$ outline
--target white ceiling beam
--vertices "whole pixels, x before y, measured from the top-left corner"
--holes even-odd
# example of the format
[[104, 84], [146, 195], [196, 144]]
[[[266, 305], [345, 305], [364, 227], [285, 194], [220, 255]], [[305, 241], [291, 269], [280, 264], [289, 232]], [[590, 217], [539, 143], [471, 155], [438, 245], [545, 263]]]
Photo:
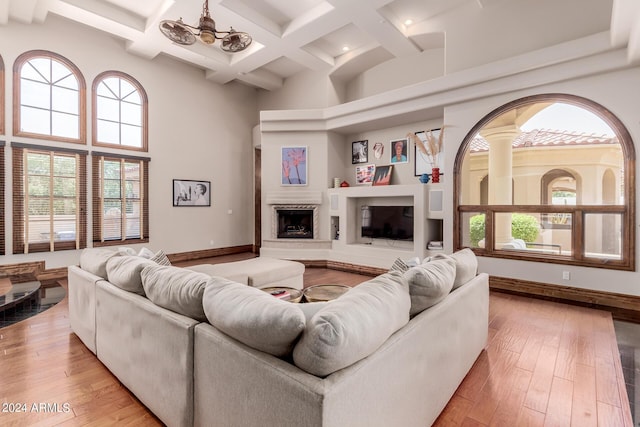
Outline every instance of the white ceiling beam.
[[637, 20], [640, 20], [640, 14], [637, 15], [636, 20], [630, 34], [628, 46], [628, 59], [630, 63], [635, 64], [640, 64], [640, 22]]
[[636, 0], [614, 0], [612, 9], [610, 38], [612, 46], [622, 48], [626, 46], [628, 61], [633, 64], [640, 63], [640, 3]]
[[[249, 21], [256, 26], [270, 33], [275, 36], [280, 37], [282, 33], [282, 28], [277, 24], [259, 13], [254, 9], [246, 5], [245, 3], [236, 1], [221, 1], [218, 7], [223, 7], [233, 13], [237, 16]], [[233, 28], [238, 31], [242, 31], [249, 32], [245, 28]], [[211, 10], [212, 16], [215, 16], [215, 11]], [[221, 27], [219, 30], [223, 30]]]
[[37, 4], [39, 0], [15, 0], [10, 2], [9, 9], [9, 15], [12, 19], [22, 23], [29, 24], [33, 23]]
[[121, 24], [105, 17], [84, 9], [83, 7], [74, 5], [65, 1], [57, 0], [51, 0], [49, 12], [66, 18], [101, 30], [127, 40], [136, 40], [144, 34], [141, 30], [133, 28], [128, 25]]
[[402, 29], [398, 28], [385, 19], [378, 13], [372, 10], [368, 10], [353, 19], [354, 24], [364, 31], [369, 34], [381, 45], [395, 56], [398, 57], [412, 55], [420, 52], [420, 49], [415, 45], [403, 34]]
[[146, 20], [136, 16], [122, 9], [107, 2], [99, 0], [63, 0], [63, 2], [89, 13], [109, 21], [116, 22], [141, 32], [143, 32], [145, 28]]
[[9, 17], [9, 8], [10, 0], [0, 0], [0, 25], [5, 25], [8, 23]]
[[634, 26], [637, 22], [638, 16], [640, 12], [640, 3], [636, 0], [614, 0], [613, 2], [611, 20], [611, 41], [613, 46], [618, 47], [623, 47], [628, 44], [631, 31]]
[[280, 89], [283, 85], [284, 79], [266, 70], [256, 70], [250, 73], [242, 74], [236, 77], [237, 79], [245, 82], [254, 86], [270, 91]]

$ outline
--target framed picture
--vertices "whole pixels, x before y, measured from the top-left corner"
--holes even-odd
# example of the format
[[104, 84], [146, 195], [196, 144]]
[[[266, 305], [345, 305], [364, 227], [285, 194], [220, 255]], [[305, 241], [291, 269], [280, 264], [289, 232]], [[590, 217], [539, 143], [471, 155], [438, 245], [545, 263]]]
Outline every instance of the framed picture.
[[[420, 131], [415, 133], [416, 137], [422, 142], [425, 151], [422, 151], [417, 145], [414, 147], [415, 169], [415, 176], [419, 176], [423, 174], [432, 174], [432, 167], [439, 167], [441, 172], [443, 169], [442, 164], [442, 157], [439, 152], [432, 155], [431, 150], [432, 152], [431, 146], [427, 140], [427, 131]], [[439, 140], [440, 136], [441, 128], [430, 130], [434, 142]], [[433, 146], [438, 147], [435, 143]]]
[[402, 139], [392, 140], [390, 144], [391, 145], [390, 156], [390, 162], [394, 164], [403, 163], [408, 163], [409, 159], [408, 138], [404, 138]]
[[352, 142], [352, 164], [359, 164], [368, 162], [368, 140], [364, 140], [362, 141], [358, 141]]
[[373, 181], [374, 173], [376, 169], [375, 164], [368, 164], [361, 166], [356, 166], [356, 184], [361, 185], [371, 184]]
[[185, 180], [175, 179], [173, 181], [173, 206], [211, 206], [211, 185], [209, 181]]
[[296, 147], [282, 147], [281, 154], [281, 185], [286, 186], [307, 186], [307, 165], [308, 161], [307, 156], [307, 146], [298, 146]]
[[375, 186], [389, 185], [390, 184], [393, 167], [393, 165], [389, 165], [385, 166], [378, 166], [375, 168], [375, 172], [372, 185]]

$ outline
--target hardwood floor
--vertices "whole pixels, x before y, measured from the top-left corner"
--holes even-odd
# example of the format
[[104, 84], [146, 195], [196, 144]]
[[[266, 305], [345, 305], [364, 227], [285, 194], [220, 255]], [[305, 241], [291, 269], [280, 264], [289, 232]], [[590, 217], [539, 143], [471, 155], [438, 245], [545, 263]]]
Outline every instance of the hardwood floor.
[[[611, 317], [607, 312], [492, 292], [490, 299], [490, 337], [487, 346], [435, 424], [439, 426], [633, 426]], [[68, 319], [67, 298], [56, 306], [36, 316], [0, 330], [0, 426], [44, 426], [163, 425], [128, 390], [121, 385], [71, 331]], [[369, 277], [319, 268], [306, 268], [305, 285], [324, 283], [340, 283], [355, 285]], [[249, 256], [220, 257], [213, 262], [244, 259]]]

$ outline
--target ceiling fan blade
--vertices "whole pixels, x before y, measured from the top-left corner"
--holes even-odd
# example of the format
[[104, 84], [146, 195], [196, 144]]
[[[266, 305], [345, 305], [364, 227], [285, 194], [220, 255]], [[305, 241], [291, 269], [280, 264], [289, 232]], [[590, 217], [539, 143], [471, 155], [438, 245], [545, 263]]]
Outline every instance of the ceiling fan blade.
[[250, 35], [244, 32], [238, 32], [232, 29], [231, 29], [227, 35], [222, 38], [221, 49], [228, 52], [237, 52], [241, 51], [245, 49], [252, 43], [252, 39]]
[[160, 31], [168, 38], [174, 42], [181, 45], [193, 45], [196, 41], [196, 37], [189, 29], [185, 24], [180, 21], [162, 20], [159, 25]]

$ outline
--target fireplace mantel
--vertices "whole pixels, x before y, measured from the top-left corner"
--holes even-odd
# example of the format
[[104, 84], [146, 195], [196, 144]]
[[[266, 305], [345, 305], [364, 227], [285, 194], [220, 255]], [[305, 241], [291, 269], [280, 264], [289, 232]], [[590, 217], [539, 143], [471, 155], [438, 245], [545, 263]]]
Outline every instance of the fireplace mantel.
[[320, 205], [322, 202], [322, 192], [316, 191], [275, 191], [266, 193], [266, 203], [269, 205], [285, 205], [289, 204], [304, 205]]

